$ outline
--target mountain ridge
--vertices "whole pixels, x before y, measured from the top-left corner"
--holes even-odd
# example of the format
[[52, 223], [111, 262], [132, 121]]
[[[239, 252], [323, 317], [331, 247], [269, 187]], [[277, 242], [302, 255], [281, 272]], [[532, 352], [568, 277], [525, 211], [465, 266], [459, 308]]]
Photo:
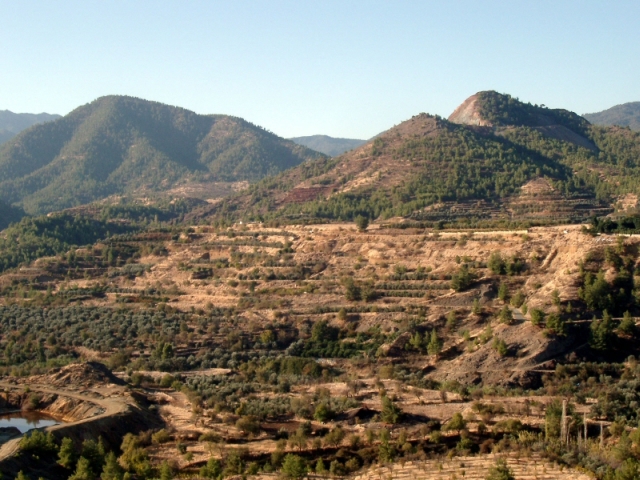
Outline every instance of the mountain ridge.
[[618, 125], [621, 126], [627, 126], [635, 131], [640, 131], [640, 102], [627, 102], [629, 103], [620, 104], [599, 112], [584, 114], [583, 116], [592, 123], [597, 125], [608, 126]]
[[[334, 159], [307, 163], [256, 185], [247, 191], [212, 208], [219, 214], [266, 220], [272, 218], [309, 222], [332, 220], [350, 220], [360, 214], [376, 220], [397, 217], [431, 220], [465, 219], [476, 222], [485, 219], [529, 221], [581, 221], [595, 214], [601, 215], [613, 211], [618, 196], [635, 192], [640, 182], [640, 170], [636, 154], [640, 151], [640, 136], [619, 129], [594, 126], [574, 112], [523, 103], [511, 96], [494, 92], [479, 92], [465, 101], [448, 120], [427, 114], [420, 114], [384, 132], [371, 141]], [[462, 111], [469, 119], [459, 118]]]
[[367, 142], [367, 140], [332, 137], [327, 135], [312, 135], [308, 136], [295, 137], [288, 139], [298, 144], [320, 152], [332, 157], [340, 155]]
[[44, 213], [91, 202], [115, 194], [138, 192], [161, 192], [188, 181], [255, 181], [322, 155], [277, 136], [240, 118], [224, 115], [200, 115], [185, 109], [125, 96], [106, 96], [80, 107], [56, 121], [35, 126], [19, 135], [11, 142], [0, 148], [0, 199], [23, 207], [28, 213]]
[[55, 120], [62, 117], [60, 115], [44, 113], [37, 114], [25, 113], [15, 113], [8, 110], [0, 110], [0, 145], [1, 145], [22, 131], [32, 126], [33, 125]]

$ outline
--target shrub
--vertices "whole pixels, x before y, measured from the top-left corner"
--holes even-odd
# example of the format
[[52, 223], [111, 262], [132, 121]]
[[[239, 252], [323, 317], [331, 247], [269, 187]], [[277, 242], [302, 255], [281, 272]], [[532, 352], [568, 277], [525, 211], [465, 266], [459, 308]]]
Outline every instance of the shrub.
[[333, 446], [336, 448], [341, 444], [345, 436], [344, 430], [339, 426], [334, 427], [330, 432], [325, 435], [324, 440], [325, 443]]
[[252, 415], [248, 415], [241, 418], [236, 422], [236, 427], [244, 433], [255, 434], [259, 433], [260, 429], [260, 424], [257, 417]]
[[174, 383], [175, 379], [172, 375], [168, 374], [166, 374], [161, 378], [160, 385], [161, 387], [165, 388], [169, 388]]
[[474, 273], [470, 270], [467, 264], [463, 264], [457, 272], [452, 275], [451, 282], [451, 288], [457, 291], [462, 291], [466, 289], [475, 281], [476, 277]]
[[492, 348], [502, 357], [506, 356], [508, 353], [508, 347], [506, 343], [503, 339], [495, 338], [492, 345]]
[[369, 218], [361, 215], [357, 215], [355, 219], [355, 223], [359, 231], [363, 232], [367, 229], [369, 225]]
[[168, 432], [164, 429], [162, 429], [152, 434], [152, 442], [155, 444], [159, 444], [166, 443], [170, 440], [170, 436]]
[[33, 451], [34, 453], [43, 452], [57, 451], [58, 448], [55, 442], [55, 438], [51, 432], [47, 433], [38, 430], [34, 430], [29, 434], [22, 437], [19, 444], [20, 449], [24, 451]]
[[352, 278], [348, 277], [342, 281], [345, 291], [345, 298], [349, 301], [357, 301], [361, 300], [361, 291], [360, 287], [356, 284]]
[[543, 311], [538, 309], [531, 309], [530, 311], [530, 315], [531, 321], [533, 325], [538, 326], [543, 322], [545, 315]]
[[461, 413], [455, 412], [453, 416], [449, 422], [447, 422], [443, 428], [446, 431], [454, 430], [460, 433], [460, 431], [466, 427], [466, 422], [463, 417]]
[[508, 466], [504, 459], [497, 459], [495, 465], [490, 468], [486, 480], [515, 480], [512, 470]]
[[514, 321], [513, 315], [511, 310], [508, 305], [504, 305], [499, 314], [499, 318], [500, 322], [509, 325], [511, 325]]
[[316, 407], [313, 415], [314, 419], [323, 423], [327, 421], [333, 417], [333, 413], [329, 406], [326, 402], [320, 402]]
[[385, 395], [382, 398], [382, 408], [380, 416], [381, 420], [386, 423], [393, 424], [398, 423], [402, 415], [402, 412], [399, 407], [396, 406], [392, 400]]
[[306, 463], [303, 458], [296, 455], [291, 454], [287, 454], [284, 459], [282, 465], [282, 471], [283, 475], [287, 478], [291, 478], [296, 479], [303, 478], [307, 473], [307, 468]]

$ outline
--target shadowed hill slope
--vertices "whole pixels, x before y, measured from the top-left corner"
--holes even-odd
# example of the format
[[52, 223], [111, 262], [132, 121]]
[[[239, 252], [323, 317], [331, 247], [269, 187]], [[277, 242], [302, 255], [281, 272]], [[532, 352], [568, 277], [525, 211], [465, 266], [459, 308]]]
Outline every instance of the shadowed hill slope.
[[17, 222], [24, 216], [24, 212], [20, 209], [7, 204], [7, 203], [0, 201], [0, 230], [4, 229], [12, 223]]
[[0, 149], [0, 199], [22, 206], [30, 213], [43, 213], [86, 203], [115, 194], [163, 191], [188, 181], [255, 181], [323, 155], [283, 139], [239, 118], [222, 115], [199, 115], [188, 110], [130, 97], [107, 96], [79, 108], [59, 120], [36, 126], [20, 134]]

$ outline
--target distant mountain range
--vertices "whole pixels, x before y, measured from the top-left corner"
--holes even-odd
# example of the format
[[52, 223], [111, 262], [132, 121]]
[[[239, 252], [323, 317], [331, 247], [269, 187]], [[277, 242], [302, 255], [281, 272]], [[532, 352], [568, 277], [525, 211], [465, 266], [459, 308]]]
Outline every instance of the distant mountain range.
[[205, 216], [231, 216], [239, 219], [308, 222], [331, 220], [351, 220], [359, 214], [376, 220], [397, 217], [419, 221], [517, 222], [582, 221], [594, 215], [607, 215], [620, 202], [637, 209], [640, 183], [640, 134], [618, 127], [598, 127], [573, 112], [524, 103], [509, 95], [486, 91], [471, 96], [447, 119], [426, 114], [419, 114], [381, 134], [357, 149], [335, 158], [308, 162], [257, 184], [249, 190], [210, 207]]
[[91, 202], [116, 194], [163, 192], [190, 182], [253, 182], [295, 166], [305, 161], [323, 158], [322, 154], [275, 135], [240, 118], [223, 115], [200, 115], [184, 109], [130, 97], [106, 96], [76, 109], [69, 114], [52, 122], [36, 125], [18, 135], [10, 142], [0, 147], [0, 200], [22, 208], [28, 213], [45, 213]]
[[0, 145], [19, 133], [33, 125], [52, 121], [61, 117], [59, 115], [43, 113], [39, 114], [21, 113], [14, 113], [8, 110], [0, 110]]
[[600, 112], [582, 115], [592, 123], [598, 125], [609, 126], [614, 125], [627, 126], [636, 131], [640, 131], [640, 102], [631, 102], [619, 105], [618, 105]]
[[336, 138], [325, 135], [314, 135], [310, 136], [306, 136], [290, 138], [290, 140], [296, 143], [307, 147], [311, 149], [325, 154], [329, 156], [334, 157], [353, 149], [367, 142], [366, 140], [340, 138]]

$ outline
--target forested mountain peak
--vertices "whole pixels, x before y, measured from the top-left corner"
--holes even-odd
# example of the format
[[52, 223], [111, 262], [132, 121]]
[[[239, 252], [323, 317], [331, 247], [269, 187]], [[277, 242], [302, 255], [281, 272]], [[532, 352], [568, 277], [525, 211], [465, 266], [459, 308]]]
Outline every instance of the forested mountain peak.
[[482, 91], [468, 98], [448, 117], [451, 122], [465, 125], [494, 127], [498, 132], [505, 128], [514, 127], [523, 127], [534, 128], [545, 135], [560, 140], [567, 141], [586, 148], [596, 149], [588, 137], [589, 122], [584, 118], [573, 112], [563, 109], [551, 109], [543, 105], [537, 105], [521, 102], [518, 98], [492, 91]]
[[573, 112], [523, 103], [513, 97], [492, 92], [480, 92], [465, 101], [448, 120], [423, 113], [395, 126], [363, 145], [336, 158], [307, 162], [278, 176], [261, 181], [246, 192], [212, 207], [206, 215], [259, 220], [277, 219], [295, 222], [314, 222], [328, 219], [350, 220], [359, 215], [374, 219], [387, 219], [398, 216], [419, 221], [463, 221], [478, 225], [483, 222], [506, 221], [529, 223], [556, 221], [581, 221], [593, 215], [605, 215], [615, 209], [621, 196], [634, 193], [640, 183], [640, 167], [637, 154], [640, 150], [640, 136], [626, 129], [596, 127]]
[[277, 136], [240, 118], [224, 115], [200, 115], [186, 109], [126, 96], [105, 96], [78, 108], [56, 121], [35, 126], [19, 135], [0, 149], [0, 199], [21, 206], [28, 212], [43, 213], [86, 203], [116, 194], [129, 193], [161, 192], [192, 182], [226, 182], [255, 181], [299, 164], [305, 160], [321, 158], [321, 154]]
[[449, 120], [455, 123], [470, 125], [491, 126], [517, 126], [542, 127], [556, 125], [562, 125], [578, 133], [584, 133], [589, 124], [584, 118], [573, 112], [563, 109], [550, 109], [543, 105], [534, 105], [522, 102], [517, 98], [507, 94], [503, 94], [493, 91], [481, 91], [467, 99], [450, 115]]

